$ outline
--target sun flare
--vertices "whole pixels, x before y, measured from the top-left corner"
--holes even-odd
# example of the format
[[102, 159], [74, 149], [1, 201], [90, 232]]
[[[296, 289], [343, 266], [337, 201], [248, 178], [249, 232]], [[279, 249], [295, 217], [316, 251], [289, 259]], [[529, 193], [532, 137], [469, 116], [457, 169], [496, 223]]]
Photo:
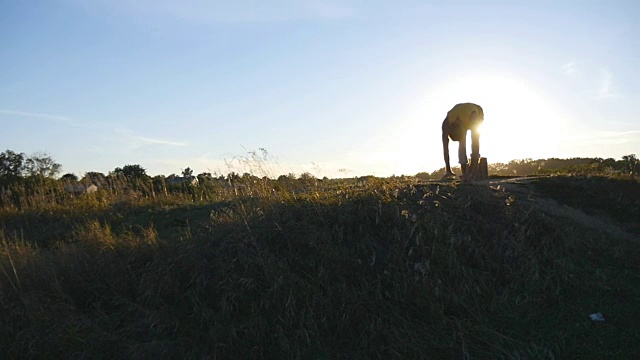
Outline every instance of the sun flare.
[[557, 153], [557, 149], [560, 144], [560, 129], [564, 123], [560, 114], [544, 96], [524, 82], [514, 78], [491, 77], [470, 78], [468, 85], [470, 92], [475, 95], [485, 112], [485, 121], [481, 127], [481, 154], [493, 161], [503, 162], [513, 159], [550, 157]]
[[[570, 119], [557, 103], [544, 94], [543, 90], [535, 87], [522, 78], [502, 74], [482, 73], [450, 78], [433, 84], [407, 103], [407, 107], [398, 111], [377, 133], [360, 152], [352, 154], [357, 163], [375, 163], [388, 172], [399, 174], [414, 174], [425, 171], [433, 171], [444, 167], [441, 137], [441, 125], [448, 111], [457, 103], [473, 102], [483, 107], [485, 119], [481, 126], [480, 155], [487, 158], [489, 163], [506, 162], [514, 159], [559, 157]], [[449, 145], [451, 164], [457, 164], [457, 143], [452, 141]], [[467, 153], [471, 152], [471, 132], [467, 133]]]
[[[451, 78], [434, 85], [416, 101], [403, 130], [405, 134], [399, 144], [411, 143], [415, 151], [411, 159], [434, 169], [443, 167], [440, 125], [448, 110], [455, 104], [465, 102], [474, 102], [483, 107], [485, 119], [481, 127], [480, 154], [491, 163], [500, 162], [507, 162], [513, 159], [555, 157], [561, 145], [561, 136], [565, 132], [566, 116], [553, 101], [549, 100], [542, 91], [521, 78], [502, 74], [485, 73], [473, 74]], [[456, 154], [454, 147], [458, 143], [450, 143], [451, 154]], [[470, 131], [468, 137], [468, 151], [470, 154]], [[454, 156], [451, 160], [454, 164], [458, 159]]]

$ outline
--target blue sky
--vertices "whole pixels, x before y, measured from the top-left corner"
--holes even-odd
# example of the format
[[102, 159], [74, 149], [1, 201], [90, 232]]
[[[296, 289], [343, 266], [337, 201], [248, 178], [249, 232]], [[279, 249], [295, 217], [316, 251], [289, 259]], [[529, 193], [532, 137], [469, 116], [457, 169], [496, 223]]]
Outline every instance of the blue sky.
[[447, 111], [458, 102], [477, 102], [485, 111], [480, 153], [494, 163], [523, 158], [594, 156], [619, 158], [630, 153], [640, 154], [640, 124], [635, 105], [640, 103], [640, 24], [640, 6], [633, 1], [512, 1], [462, 2], [319, 0], [276, 1], [68, 0], [33, 2], [8, 0], [0, 4], [0, 148], [27, 153], [46, 152], [63, 165], [63, 173], [107, 172], [127, 164], [141, 164], [150, 175], [178, 173], [190, 166], [196, 173], [244, 171], [233, 158], [264, 147], [270, 155], [269, 175], [309, 172], [317, 176], [400, 175], [443, 168], [439, 127]]

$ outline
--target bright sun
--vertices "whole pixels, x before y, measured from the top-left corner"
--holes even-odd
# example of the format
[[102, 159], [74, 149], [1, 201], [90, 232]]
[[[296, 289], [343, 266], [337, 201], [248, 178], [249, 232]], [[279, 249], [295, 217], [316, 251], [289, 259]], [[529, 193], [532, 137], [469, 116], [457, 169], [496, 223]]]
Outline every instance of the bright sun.
[[[429, 114], [429, 127], [439, 131], [439, 126], [447, 111], [456, 103], [473, 102], [483, 107], [485, 120], [481, 127], [480, 156], [487, 157], [490, 163], [507, 162], [512, 159], [535, 158], [544, 158], [557, 156], [561, 138], [566, 120], [561, 112], [540, 90], [535, 88], [525, 81], [517, 77], [491, 74], [475, 74], [449, 80], [427, 95], [425, 110], [429, 113], [434, 109], [439, 108], [439, 114]], [[451, 153], [455, 154], [455, 143], [450, 145]], [[430, 148], [430, 152], [436, 152], [441, 146]], [[470, 152], [470, 131], [468, 137], [468, 152]], [[457, 162], [457, 158], [452, 158], [452, 163]]]
[[486, 157], [492, 162], [504, 162], [512, 159], [552, 157], [556, 154], [560, 143], [560, 128], [563, 122], [560, 115], [541, 94], [524, 82], [517, 79], [491, 76], [483, 77], [469, 78], [467, 82], [469, 96], [478, 99], [477, 103], [483, 107], [485, 114], [485, 121], [481, 128], [481, 154]]
[[[390, 122], [388, 127], [381, 129], [378, 137], [371, 141], [371, 147], [361, 159], [376, 159], [377, 164], [383, 159], [390, 159], [383, 164], [384, 170], [399, 174], [413, 174], [423, 171], [431, 171], [444, 167], [444, 162], [442, 157], [441, 124], [448, 110], [455, 104], [465, 102], [475, 102], [484, 108], [485, 120], [481, 127], [480, 154], [488, 159], [489, 163], [506, 162], [514, 159], [559, 157], [559, 149], [561, 145], [561, 136], [566, 133], [567, 116], [539, 90], [526, 81], [517, 77], [491, 73], [482, 73], [447, 79], [439, 83], [435, 83], [422, 94], [417, 94], [413, 101]], [[451, 164], [457, 164], [457, 143], [449, 143]], [[468, 137], [468, 155], [471, 151], [470, 131]]]

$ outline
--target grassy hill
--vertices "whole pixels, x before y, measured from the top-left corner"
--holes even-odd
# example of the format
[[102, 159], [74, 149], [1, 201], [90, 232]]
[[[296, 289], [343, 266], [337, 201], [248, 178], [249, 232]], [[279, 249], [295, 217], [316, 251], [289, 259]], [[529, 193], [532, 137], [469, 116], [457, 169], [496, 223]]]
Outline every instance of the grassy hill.
[[[7, 358], [248, 358], [356, 359], [427, 358], [630, 358], [640, 355], [640, 190], [638, 181], [597, 177], [558, 176], [521, 179], [501, 178], [474, 184], [417, 180], [412, 178], [312, 181], [255, 180], [228, 185], [144, 196], [135, 191], [119, 192], [105, 190], [60, 202], [41, 201], [5, 203], [0, 212], [0, 352]], [[594, 323], [588, 315], [600, 312], [606, 321]]]

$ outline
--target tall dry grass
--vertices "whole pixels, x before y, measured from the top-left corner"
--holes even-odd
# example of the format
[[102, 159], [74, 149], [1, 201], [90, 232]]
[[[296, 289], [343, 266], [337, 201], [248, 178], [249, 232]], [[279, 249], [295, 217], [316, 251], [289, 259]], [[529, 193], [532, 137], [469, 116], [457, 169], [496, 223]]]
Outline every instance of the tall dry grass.
[[[526, 198], [484, 187], [420, 181], [408, 178], [325, 181], [286, 178], [276, 179], [238, 176], [228, 181], [172, 192], [153, 193], [139, 186], [135, 191], [101, 192], [63, 202], [28, 203], [19, 211], [4, 209], [0, 254], [0, 350], [10, 358], [346, 358], [506, 358], [625, 357], [639, 351], [636, 341], [639, 289], [638, 244], [587, 229], [565, 219], [551, 218]], [[605, 310], [608, 321], [603, 327], [590, 323], [588, 313]]]

